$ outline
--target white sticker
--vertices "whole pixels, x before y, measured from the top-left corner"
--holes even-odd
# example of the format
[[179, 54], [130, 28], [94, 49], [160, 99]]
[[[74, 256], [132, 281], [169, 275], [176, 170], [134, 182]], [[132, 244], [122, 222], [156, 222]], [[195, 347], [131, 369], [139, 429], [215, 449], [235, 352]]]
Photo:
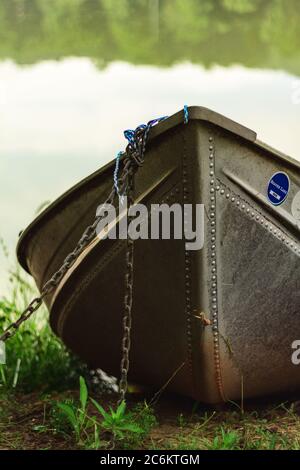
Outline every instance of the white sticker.
[[299, 227], [300, 227], [300, 191], [298, 192], [297, 192], [293, 199], [291, 207], [292, 216], [294, 217]]

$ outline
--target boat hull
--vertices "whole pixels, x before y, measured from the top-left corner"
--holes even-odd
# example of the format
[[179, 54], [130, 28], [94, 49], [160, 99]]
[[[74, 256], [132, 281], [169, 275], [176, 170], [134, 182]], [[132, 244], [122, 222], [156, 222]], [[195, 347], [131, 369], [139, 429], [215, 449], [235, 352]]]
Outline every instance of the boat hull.
[[[258, 142], [255, 133], [211, 111], [201, 108], [190, 108], [189, 124], [183, 124], [183, 113], [178, 113], [153, 129], [147, 148], [145, 163], [135, 177], [135, 198], [149, 206], [153, 203], [205, 204], [204, 248], [194, 251], [186, 250], [185, 240], [137, 240], [134, 244], [134, 275], [132, 341], [130, 356], [130, 380], [159, 389], [167, 383], [169, 390], [211, 403], [277, 393], [287, 394], [300, 389], [300, 375], [291, 361], [293, 341], [300, 339], [300, 297], [299, 226], [292, 207], [300, 188], [300, 168], [298, 163]], [[69, 271], [53, 294], [46, 299], [49, 308], [51, 326], [67, 345], [93, 367], [99, 367], [114, 375], [119, 375], [121, 349], [126, 241], [95, 238]], [[107, 196], [112, 180], [113, 165], [109, 164], [71, 190], [45, 212], [25, 231], [17, 247], [20, 263], [33, 275], [39, 288], [59, 266], [68, 252], [72, 250], [84, 229], [94, 219], [97, 207]], [[268, 182], [276, 172], [288, 174], [290, 185], [286, 199], [277, 207], [268, 199]]]

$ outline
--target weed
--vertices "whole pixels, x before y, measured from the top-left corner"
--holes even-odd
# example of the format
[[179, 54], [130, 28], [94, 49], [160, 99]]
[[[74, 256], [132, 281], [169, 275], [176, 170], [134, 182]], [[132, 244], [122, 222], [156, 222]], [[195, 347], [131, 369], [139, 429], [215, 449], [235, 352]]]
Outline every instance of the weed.
[[[87, 448], [97, 449], [101, 447], [105, 447], [105, 439], [107, 442], [107, 437], [113, 437], [118, 446], [125, 448], [136, 445], [139, 439], [146, 436], [150, 431], [152, 427], [156, 424], [156, 420], [151, 409], [146, 403], [137, 405], [132, 412], [127, 412], [125, 401], [122, 401], [115, 410], [110, 406], [108, 411], [94, 399], [88, 396], [88, 391], [83, 377], [80, 377], [80, 398], [78, 402], [72, 400], [56, 403], [52, 412], [52, 425], [55, 430], [65, 435], [73, 434], [79, 446]], [[87, 411], [88, 398], [93, 405], [93, 409], [97, 414], [92, 414]]]
[[115, 411], [109, 406], [109, 412], [105, 411], [103, 407], [93, 399], [90, 399], [103, 418], [101, 423], [101, 427], [107, 431], [108, 431], [119, 440], [123, 440], [127, 432], [132, 433], [142, 434], [143, 430], [136, 424], [132, 418], [132, 414], [126, 413], [126, 405], [125, 400], [121, 402]]
[[221, 429], [221, 435], [217, 435], [213, 440], [213, 443], [207, 447], [208, 449], [213, 450], [234, 450], [232, 449], [239, 447], [237, 446], [239, 439], [239, 437], [235, 431], [226, 431], [222, 426]]
[[85, 381], [81, 375], [79, 380], [80, 384], [80, 397], [79, 406], [72, 401], [68, 402], [60, 402], [56, 405], [66, 419], [73, 431], [75, 435], [76, 441], [81, 445], [88, 437], [88, 429], [94, 424], [91, 418], [87, 414], [87, 409], [88, 392], [87, 387]]

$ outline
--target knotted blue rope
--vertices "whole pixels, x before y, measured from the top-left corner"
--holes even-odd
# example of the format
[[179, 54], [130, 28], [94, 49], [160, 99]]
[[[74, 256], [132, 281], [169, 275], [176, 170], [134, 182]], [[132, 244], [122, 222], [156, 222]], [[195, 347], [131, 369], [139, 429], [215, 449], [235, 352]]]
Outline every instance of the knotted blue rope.
[[184, 124], [187, 124], [189, 120], [189, 115], [188, 106], [186, 105], [184, 105]]
[[[149, 131], [154, 125], [168, 118], [168, 116], [162, 116], [164, 117], [157, 118], [150, 121], [146, 124], [142, 124], [138, 126], [135, 130], [130, 129], [124, 130], [124, 136], [128, 142], [129, 146], [132, 150], [138, 150], [138, 143], [136, 137], [141, 130], [144, 130], [145, 139], [146, 139]], [[119, 197], [121, 198], [123, 197], [120, 191], [118, 181], [118, 177], [120, 165], [120, 159], [124, 152], [120, 151], [117, 155], [113, 177], [115, 190]]]
[[[164, 120], [168, 118], [168, 116], [163, 116], [150, 121], [146, 124], [142, 124], [138, 126], [135, 130], [131, 129], [124, 130], [124, 136], [128, 142], [129, 146], [132, 150], [138, 150], [138, 143], [136, 137], [141, 130], [145, 131], [144, 135], [147, 140], [148, 133], [151, 127]], [[120, 163], [120, 159], [124, 152], [120, 151], [117, 155], [113, 177], [115, 190], [119, 197], [124, 197], [120, 193], [120, 189], [118, 183], [118, 178]], [[183, 112], [184, 110], [184, 124], [187, 124], [189, 121], [189, 113], [188, 106], [184, 104]]]

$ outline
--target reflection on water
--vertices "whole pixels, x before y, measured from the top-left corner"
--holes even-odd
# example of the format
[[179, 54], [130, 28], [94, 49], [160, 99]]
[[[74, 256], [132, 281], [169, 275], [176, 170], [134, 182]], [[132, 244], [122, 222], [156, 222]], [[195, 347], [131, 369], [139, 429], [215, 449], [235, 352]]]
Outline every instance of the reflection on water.
[[47, 59], [59, 59], [69, 56], [90, 57], [101, 67], [108, 63], [121, 60], [137, 64], [170, 65], [176, 62], [188, 60], [209, 67], [215, 64], [227, 66], [237, 63], [250, 67], [282, 68], [296, 74], [300, 72], [299, 56], [300, 52], [300, 9], [299, 0], [73, 0], [1, 0], [0, 7], [1, 36], [0, 47], [0, 58], [11, 58], [20, 64], [31, 64]]
[[[20, 230], [32, 219], [41, 203], [54, 199], [71, 185], [112, 158], [126, 144], [121, 131], [157, 116], [174, 113], [186, 103], [210, 107], [256, 130], [259, 138], [300, 160], [300, 146], [298, 139], [300, 104], [300, 88], [298, 75], [300, 71], [300, 10], [298, 1], [222, 0], [73, 0], [1, 0], [0, 7], [0, 185], [0, 233], [13, 251]], [[0, 257], [1, 291], [5, 289], [5, 272], [7, 265]]]

